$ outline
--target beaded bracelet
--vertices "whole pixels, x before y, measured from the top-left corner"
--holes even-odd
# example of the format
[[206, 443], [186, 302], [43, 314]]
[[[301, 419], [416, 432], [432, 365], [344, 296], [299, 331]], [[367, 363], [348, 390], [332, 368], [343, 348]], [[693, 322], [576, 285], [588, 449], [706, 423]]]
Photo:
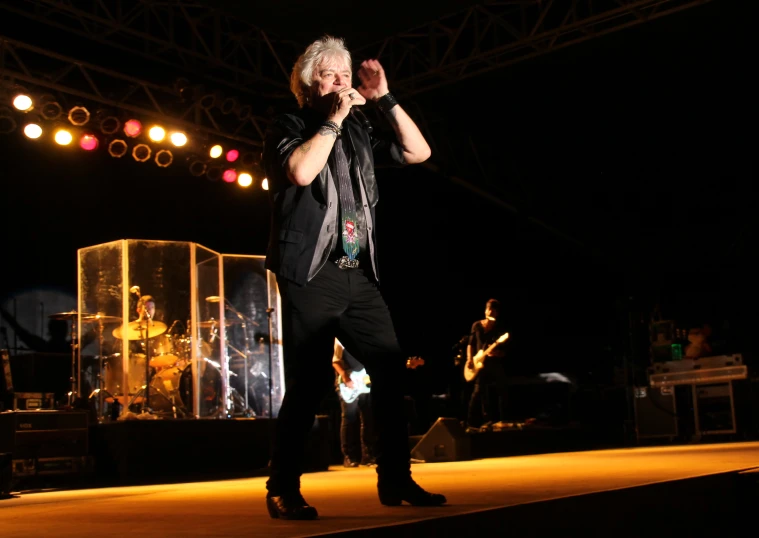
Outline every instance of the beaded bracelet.
[[337, 137], [341, 136], [341, 130], [339, 126], [334, 122], [330, 120], [327, 120], [322, 123], [322, 127], [334, 132]]

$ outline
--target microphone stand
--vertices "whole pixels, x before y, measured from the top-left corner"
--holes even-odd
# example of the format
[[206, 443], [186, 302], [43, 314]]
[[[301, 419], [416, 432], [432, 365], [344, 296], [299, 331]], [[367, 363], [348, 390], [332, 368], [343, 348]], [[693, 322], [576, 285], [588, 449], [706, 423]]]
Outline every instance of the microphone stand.
[[148, 413], [151, 413], [150, 402], [150, 368], [151, 352], [149, 342], [149, 327], [151, 320], [150, 314], [145, 307], [144, 311], [144, 315], [147, 319], [145, 326], [145, 333], [144, 342], [146, 355], [145, 378], [145, 390], [143, 404], [143, 412], [146, 408]]

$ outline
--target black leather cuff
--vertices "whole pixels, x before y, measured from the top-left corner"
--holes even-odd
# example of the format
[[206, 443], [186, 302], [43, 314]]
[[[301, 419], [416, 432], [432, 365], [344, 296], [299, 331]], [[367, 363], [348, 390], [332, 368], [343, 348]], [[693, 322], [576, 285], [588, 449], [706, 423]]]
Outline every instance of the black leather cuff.
[[398, 103], [394, 96], [390, 93], [387, 93], [378, 100], [377, 100], [376, 104], [380, 111], [385, 114], [391, 110], [394, 106], [398, 105]]

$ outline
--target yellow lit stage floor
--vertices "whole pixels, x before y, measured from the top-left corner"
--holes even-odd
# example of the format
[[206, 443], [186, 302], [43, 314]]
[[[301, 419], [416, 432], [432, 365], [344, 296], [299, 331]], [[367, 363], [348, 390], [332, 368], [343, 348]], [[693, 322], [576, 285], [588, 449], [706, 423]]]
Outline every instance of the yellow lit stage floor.
[[[510, 457], [446, 463], [414, 464], [413, 476], [425, 489], [446, 494], [450, 504], [437, 508], [383, 507], [377, 500], [373, 468], [345, 469], [341, 467], [304, 475], [301, 488], [306, 499], [319, 510], [320, 520], [306, 522], [270, 520], [264, 505], [264, 477], [220, 481], [63, 491], [21, 492], [0, 502], [0, 534], [3, 538], [41, 536], [61, 538], [86, 536], [149, 537], [183, 537], [194, 536], [249, 537], [256, 536], [291, 537], [327, 535], [388, 536], [539, 536], [549, 531], [568, 536], [606, 535], [614, 527], [616, 535], [638, 535], [631, 530], [653, 516], [670, 513], [672, 528], [677, 528], [677, 518], [689, 519], [691, 525], [717, 503], [754, 496], [756, 480], [735, 490], [736, 476], [758, 476], [750, 470], [759, 467], [759, 442], [622, 449]], [[647, 538], [660, 535], [673, 536], [672, 531], [645, 523]], [[725, 522], [714, 521], [715, 528], [736, 523], [723, 511]], [[704, 536], [711, 536], [703, 525], [698, 526]], [[722, 535], [732, 535], [727, 527]], [[758, 505], [756, 496], [750, 504]]]

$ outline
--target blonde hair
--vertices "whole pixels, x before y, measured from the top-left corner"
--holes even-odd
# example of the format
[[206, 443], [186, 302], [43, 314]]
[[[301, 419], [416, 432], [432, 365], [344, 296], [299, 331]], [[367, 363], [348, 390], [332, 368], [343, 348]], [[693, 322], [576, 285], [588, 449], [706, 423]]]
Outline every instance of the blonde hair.
[[315, 70], [325, 59], [342, 59], [351, 69], [352, 65], [350, 53], [345, 46], [343, 39], [326, 35], [311, 44], [298, 59], [293, 68], [290, 79], [290, 88], [297, 100], [301, 109], [308, 103]]

